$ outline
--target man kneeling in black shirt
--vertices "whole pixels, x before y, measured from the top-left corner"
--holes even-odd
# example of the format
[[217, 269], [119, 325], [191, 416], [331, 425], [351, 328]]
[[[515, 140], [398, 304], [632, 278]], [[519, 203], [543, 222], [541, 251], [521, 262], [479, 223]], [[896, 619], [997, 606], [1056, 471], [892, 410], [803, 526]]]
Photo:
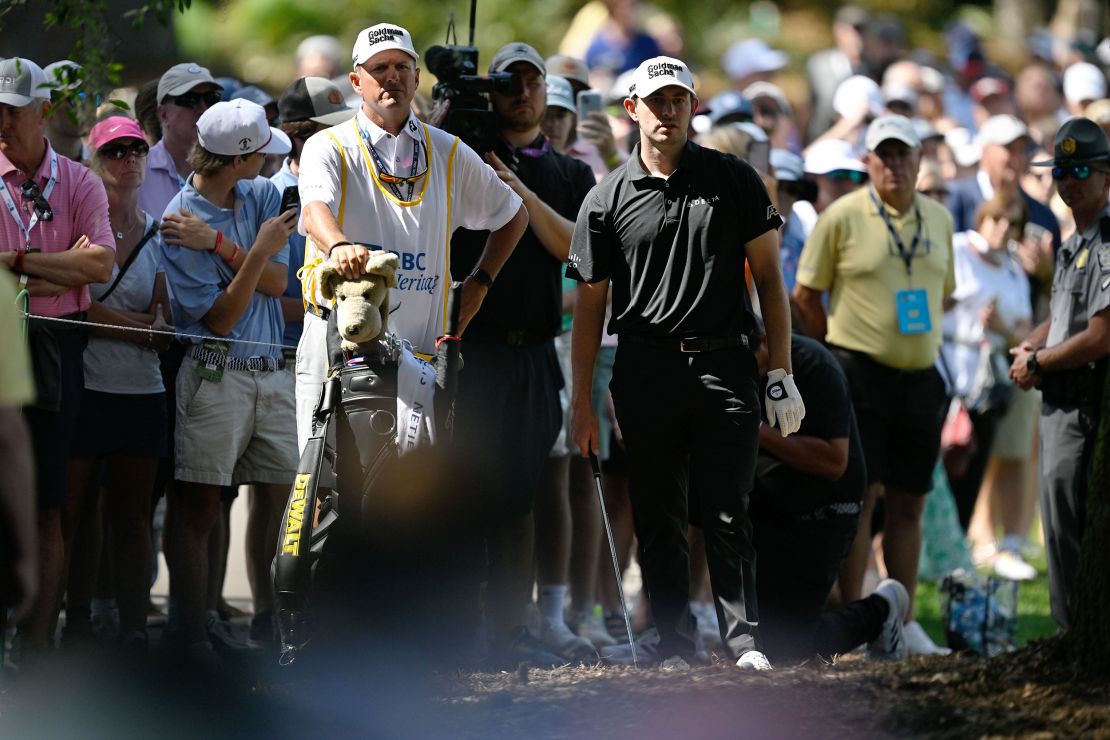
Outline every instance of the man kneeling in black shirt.
[[[757, 592], [761, 632], [766, 652], [773, 661], [805, 659], [816, 654], [827, 656], [848, 652], [867, 642], [873, 657], [900, 659], [907, 653], [902, 634], [902, 621], [909, 599], [903, 584], [890, 578], [881, 583], [875, 594], [834, 611], [824, 612], [824, 605], [855, 534], [866, 477], [864, 458], [845, 376], [838, 363], [822, 344], [794, 333], [790, 344], [795, 383], [804, 398], [820, 398], [822, 402], [810, 406], [798, 432], [786, 438], [764, 422], [759, 431], [760, 446], [750, 504], [758, 571]], [[761, 378], [768, 372], [768, 352], [765, 336], [758, 336], [756, 358]]]

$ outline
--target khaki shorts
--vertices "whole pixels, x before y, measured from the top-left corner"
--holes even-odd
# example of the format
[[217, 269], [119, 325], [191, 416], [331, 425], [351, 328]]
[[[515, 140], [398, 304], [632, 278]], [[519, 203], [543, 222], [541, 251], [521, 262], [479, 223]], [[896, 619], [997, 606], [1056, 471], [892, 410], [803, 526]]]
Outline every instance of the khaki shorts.
[[1041, 399], [1041, 391], [1034, 389], [1026, 392], [1016, 388], [1012, 402], [998, 423], [990, 454], [1001, 459], [1014, 461], [1027, 460], [1031, 457], [1034, 431], [1040, 415]]
[[175, 477], [179, 481], [223, 486], [249, 483], [290, 484], [294, 479], [298, 460], [293, 373], [289, 370], [262, 372], [225, 370], [219, 382], [200, 380], [195, 371], [196, 360], [186, 359], [177, 378], [175, 445], [176, 454]]

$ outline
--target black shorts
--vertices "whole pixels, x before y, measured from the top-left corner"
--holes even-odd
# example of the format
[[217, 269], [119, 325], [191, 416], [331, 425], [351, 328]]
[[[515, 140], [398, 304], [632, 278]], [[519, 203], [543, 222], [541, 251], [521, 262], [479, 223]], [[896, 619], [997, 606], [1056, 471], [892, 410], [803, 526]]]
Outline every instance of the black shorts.
[[863, 353], [830, 346], [831, 351], [846, 374], [863, 446], [869, 484], [881, 481], [885, 486], [915, 494], [926, 495], [932, 488], [932, 475], [940, 453], [940, 436], [948, 402], [945, 384], [935, 368], [905, 371], [882, 365]]
[[65, 507], [68, 495], [68, 468], [75, 425], [84, 385], [84, 370], [83, 357], [88, 338], [84, 332], [61, 328], [56, 331], [58, 355], [58, 367], [57, 386], [59, 406], [53, 410], [25, 406], [23, 412], [31, 436], [34, 461], [38, 508], [47, 509]]
[[72, 445], [72, 456], [77, 457], [98, 457], [111, 454], [123, 454], [141, 457], [160, 458], [166, 454], [167, 448], [165, 431], [167, 413], [164, 393], [146, 394], [123, 394], [95, 391], [86, 389], [83, 394]]

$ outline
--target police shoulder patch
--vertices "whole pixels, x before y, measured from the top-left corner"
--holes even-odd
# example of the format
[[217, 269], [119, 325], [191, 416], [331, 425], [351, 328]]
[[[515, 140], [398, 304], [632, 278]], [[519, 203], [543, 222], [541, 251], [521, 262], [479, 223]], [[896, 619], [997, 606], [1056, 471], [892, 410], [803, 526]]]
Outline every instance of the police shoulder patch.
[[1099, 249], [1098, 254], [1098, 261], [1101, 272], [1110, 272], [1110, 244], [1102, 244]]

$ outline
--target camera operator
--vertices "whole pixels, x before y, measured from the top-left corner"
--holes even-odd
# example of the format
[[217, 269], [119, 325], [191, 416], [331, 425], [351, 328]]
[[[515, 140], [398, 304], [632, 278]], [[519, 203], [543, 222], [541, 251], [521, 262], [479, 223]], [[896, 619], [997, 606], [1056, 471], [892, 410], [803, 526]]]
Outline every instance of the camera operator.
[[[474, 316], [527, 224], [528, 216], [519, 198], [460, 138], [418, 121], [410, 107], [419, 82], [418, 58], [407, 30], [384, 22], [359, 32], [353, 51], [354, 70], [349, 77], [363, 104], [353, 119], [311, 136], [301, 153], [299, 186], [303, 211], [303, 228], [307, 235], [306, 264], [317, 258], [333, 262], [343, 277], [361, 275], [373, 250], [396, 252], [401, 260], [393, 299], [401, 304], [390, 318], [391, 329], [421, 353], [434, 354], [435, 339], [444, 334], [446, 290], [449, 286], [448, 239], [458, 227], [491, 230], [473, 274], [464, 281], [460, 319], [463, 330]], [[312, 299], [298, 347], [297, 376], [298, 437], [302, 447], [310, 434], [311, 415], [327, 370], [326, 325], [330, 310], [317, 289], [305, 280], [305, 296]]]
[[[563, 422], [558, 392], [563, 383], [554, 344], [562, 322], [562, 266], [567, 260], [575, 216], [595, 180], [588, 165], [556, 152], [539, 128], [547, 109], [544, 59], [527, 43], [510, 43], [497, 52], [488, 72], [517, 74], [523, 84], [517, 94], [494, 92], [491, 97], [501, 139], [486, 158], [499, 177], [522, 198], [529, 215], [529, 227], [495, 282], [482, 272], [479, 258], [485, 234], [461, 231], [452, 241], [452, 274], [478, 276], [490, 287], [483, 310], [472, 322], [461, 346], [467, 365], [459, 380], [456, 439], [473, 444], [469, 457], [491, 473], [491, 502], [498, 518], [489, 527], [490, 578], [489, 597], [494, 662], [516, 665], [521, 660], [559, 665], [561, 658], [591, 657], [592, 645], [569, 631], [561, 617], [566, 578], [566, 554], [548, 553], [540, 559], [541, 623], [529, 637], [524, 612], [532, 590], [532, 512], [541, 473]], [[569, 542], [568, 532], [544, 538], [544, 546], [557, 540], [564, 550]]]

